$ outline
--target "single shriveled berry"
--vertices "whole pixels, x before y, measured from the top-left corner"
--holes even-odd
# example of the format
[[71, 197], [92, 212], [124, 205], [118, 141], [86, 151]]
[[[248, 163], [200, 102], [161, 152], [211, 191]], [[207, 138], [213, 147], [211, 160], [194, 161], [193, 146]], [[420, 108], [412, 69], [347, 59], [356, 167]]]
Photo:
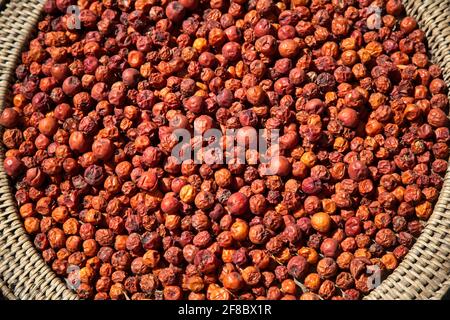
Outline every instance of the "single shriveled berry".
[[290, 259], [287, 265], [287, 269], [289, 274], [293, 277], [298, 279], [303, 277], [307, 271], [308, 267], [307, 261], [306, 260], [303, 256], [299, 255], [300, 256], [295, 256]]
[[236, 192], [229, 197], [227, 201], [227, 207], [230, 213], [234, 215], [241, 215], [245, 214], [248, 210], [249, 209], [248, 204], [249, 206], [248, 198], [243, 194], [239, 192]]

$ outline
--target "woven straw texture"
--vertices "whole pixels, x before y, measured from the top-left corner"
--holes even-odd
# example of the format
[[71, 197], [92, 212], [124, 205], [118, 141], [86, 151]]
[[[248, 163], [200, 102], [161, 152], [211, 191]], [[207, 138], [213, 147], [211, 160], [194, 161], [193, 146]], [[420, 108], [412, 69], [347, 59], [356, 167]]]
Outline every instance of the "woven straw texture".
[[[366, 297], [366, 299], [440, 299], [450, 287], [450, 174], [448, 169], [438, 203], [423, 232], [403, 261], [394, 272]], [[0, 148], [0, 290], [7, 299], [77, 299], [76, 295], [52, 271], [45, 263], [24, 231], [7, 177], [2, 166], [5, 151]], [[0, 0], [0, 110], [9, 102], [9, 89], [20, 53], [33, 31], [38, 20], [45, 0]], [[417, 19], [421, 28], [426, 32], [432, 61], [442, 67], [445, 81], [450, 84], [450, 0], [403, 0], [407, 13]]]

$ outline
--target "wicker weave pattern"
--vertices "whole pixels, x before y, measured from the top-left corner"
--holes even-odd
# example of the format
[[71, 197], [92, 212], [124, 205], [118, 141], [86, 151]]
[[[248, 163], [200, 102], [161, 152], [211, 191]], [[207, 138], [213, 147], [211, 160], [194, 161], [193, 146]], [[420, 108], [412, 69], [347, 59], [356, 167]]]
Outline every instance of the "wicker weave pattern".
[[[428, 221], [425, 229], [398, 268], [378, 287], [368, 295], [366, 299], [440, 299], [450, 287], [450, 170], [448, 169], [440, 195], [432, 215]], [[416, 18], [420, 26], [426, 35], [433, 62], [439, 64], [442, 68], [445, 81], [450, 83], [450, 0], [439, 1], [429, 0], [425, 1], [417, 0], [404, 1], [407, 13]]]
[[[367, 299], [440, 299], [450, 287], [450, 170], [448, 170], [439, 200], [422, 234], [399, 267], [378, 287], [368, 295]], [[7, 299], [77, 299], [76, 295], [59, 279], [45, 263], [24, 231], [6, 175], [3, 169], [4, 150], [0, 148], [0, 289]], [[22, 47], [32, 33], [37, 22], [45, 0], [0, 0], [0, 41], [0, 110], [9, 100], [8, 90]], [[450, 82], [450, 0], [403, 0], [408, 13], [415, 17], [426, 34], [433, 61], [442, 67], [445, 81]]]
[[[0, 288], [7, 299], [76, 299], [77, 297], [66, 285], [45, 263], [29, 238], [25, 233], [17, 210], [14, 197], [9, 186], [9, 181], [3, 169], [4, 150], [0, 149], [0, 156]], [[2, 110], [8, 99], [8, 88], [23, 45], [32, 33], [38, 21], [44, 1], [40, 0], [28, 1], [9, 1], [0, 18], [0, 71], [0, 105]]]

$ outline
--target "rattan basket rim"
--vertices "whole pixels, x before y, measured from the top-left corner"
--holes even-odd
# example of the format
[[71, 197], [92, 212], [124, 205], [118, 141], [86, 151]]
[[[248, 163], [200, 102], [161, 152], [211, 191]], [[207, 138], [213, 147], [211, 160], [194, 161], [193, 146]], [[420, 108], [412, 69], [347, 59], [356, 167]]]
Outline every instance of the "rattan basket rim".
[[[424, 230], [404, 260], [395, 271], [365, 298], [367, 299], [440, 299], [450, 287], [450, 174], [448, 169], [443, 188], [433, 213]], [[78, 299], [76, 295], [45, 263], [24, 231], [15, 203], [14, 197], [9, 186], [9, 181], [3, 169], [4, 149], [0, 150], [0, 288], [6, 299]], [[9, 89], [12, 79], [12, 74], [24, 45], [37, 24], [45, 0], [12, 0], [8, 2], [0, 0], [0, 63], [0, 110], [9, 100]], [[450, 84], [450, 0], [438, 1], [429, 0], [423, 1], [408, 0], [403, 2], [409, 15], [415, 16], [420, 26], [426, 33], [433, 61], [442, 67], [445, 81]]]

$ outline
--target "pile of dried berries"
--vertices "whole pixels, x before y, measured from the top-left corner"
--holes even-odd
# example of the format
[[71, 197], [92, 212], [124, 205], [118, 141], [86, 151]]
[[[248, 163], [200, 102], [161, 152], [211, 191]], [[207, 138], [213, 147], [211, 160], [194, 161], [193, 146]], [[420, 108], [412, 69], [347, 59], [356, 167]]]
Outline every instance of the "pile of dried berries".
[[[78, 1], [81, 15], [66, 13], [73, 0], [48, 0], [36, 37], [31, 41], [16, 71], [17, 82], [13, 86], [13, 105], [2, 112], [0, 122], [5, 128], [2, 141], [7, 148], [4, 168], [16, 184], [16, 197], [25, 228], [49, 265], [59, 276], [69, 278], [81, 298], [110, 299], [359, 299], [372, 289], [369, 268], [378, 267], [383, 277], [397, 267], [422, 229], [422, 223], [432, 212], [440, 190], [449, 155], [448, 100], [439, 67], [429, 62], [422, 32], [413, 18], [405, 16], [401, 0], [194, 0]], [[279, 145], [281, 156], [274, 162], [278, 175], [262, 176], [260, 166], [236, 163], [201, 165], [188, 160], [179, 165], [170, 152], [177, 143], [172, 132], [175, 128], [238, 129], [244, 136], [250, 127], [282, 130]], [[74, 29], [79, 19], [81, 29]]]

